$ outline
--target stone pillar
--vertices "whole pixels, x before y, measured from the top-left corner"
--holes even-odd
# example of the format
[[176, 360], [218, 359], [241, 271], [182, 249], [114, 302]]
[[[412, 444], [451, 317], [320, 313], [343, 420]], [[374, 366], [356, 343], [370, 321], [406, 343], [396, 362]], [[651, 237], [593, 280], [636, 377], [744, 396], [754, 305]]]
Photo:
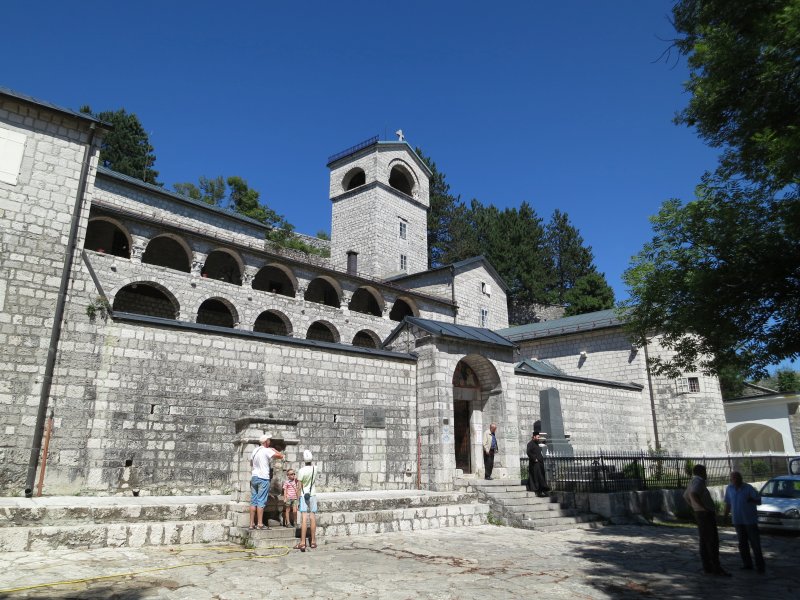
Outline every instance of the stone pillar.
[[131, 235], [132, 243], [130, 257], [131, 263], [141, 263], [143, 255], [146, 249], [147, 244], [149, 240], [141, 236]]
[[559, 392], [553, 388], [549, 388], [539, 392], [540, 400], [541, 430], [547, 434], [546, 439], [549, 450], [555, 454], [573, 456], [574, 451], [569, 442], [568, 438], [565, 434]]

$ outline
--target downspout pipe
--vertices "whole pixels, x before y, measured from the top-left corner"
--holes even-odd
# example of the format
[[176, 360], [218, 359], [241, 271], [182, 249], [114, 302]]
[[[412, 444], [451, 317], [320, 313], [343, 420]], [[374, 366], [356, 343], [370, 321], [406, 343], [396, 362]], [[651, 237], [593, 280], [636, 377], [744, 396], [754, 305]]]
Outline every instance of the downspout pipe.
[[89, 123], [89, 134], [80, 175], [63, 267], [61, 280], [56, 305], [42, 384], [25, 485], [25, 497], [32, 497], [38, 468], [53, 376], [61, 333], [67, 295], [77, 240], [78, 229], [81, 221], [83, 200], [85, 194], [97, 127], [97, 123]]
[[455, 268], [452, 264], [450, 267], [451, 283], [451, 299], [455, 309], [454, 316], [454, 323], [458, 323], [458, 307], [456, 304], [455, 281]]
[[653, 425], [655, 449], [660, 451], [661, 447], [659, 437], [655, 401], [652, 378], [649, 363], [648, 344], [646, 336], [645, 341], [643, 346], [645, 359], [645, 366], [647, 375], [648, 387]]

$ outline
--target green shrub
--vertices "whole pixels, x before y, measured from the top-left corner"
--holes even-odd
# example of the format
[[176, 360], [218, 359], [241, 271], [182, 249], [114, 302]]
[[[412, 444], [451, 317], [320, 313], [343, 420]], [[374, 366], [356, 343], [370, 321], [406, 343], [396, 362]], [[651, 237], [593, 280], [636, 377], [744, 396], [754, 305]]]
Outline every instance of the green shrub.
[[693, 470], [695, 466], [695, 462], [694, 461], [690, 459], [686, 459], [684, 463], [684, 470], [687, 477], [692, 477], [693, 475]]
[[623, 474], [624, 478], [629, 479], [645, 479], [645, 469], [638, 461], [634, 461], [627, 464], [623, 467]]

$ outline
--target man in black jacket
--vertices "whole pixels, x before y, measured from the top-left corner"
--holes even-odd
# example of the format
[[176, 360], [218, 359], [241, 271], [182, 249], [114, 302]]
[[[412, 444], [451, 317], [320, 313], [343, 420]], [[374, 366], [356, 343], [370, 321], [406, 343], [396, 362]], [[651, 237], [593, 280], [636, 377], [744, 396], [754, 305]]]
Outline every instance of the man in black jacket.
[[527, 445], [526, 449], [529, 460], [529, 488], [536, 493], [537, 497], [545, 497], [550, 488], [547, 485], [544, 464], [544, 457], [540, 445], [540, 436], [538, 431], [534, 431], [531, 440]]

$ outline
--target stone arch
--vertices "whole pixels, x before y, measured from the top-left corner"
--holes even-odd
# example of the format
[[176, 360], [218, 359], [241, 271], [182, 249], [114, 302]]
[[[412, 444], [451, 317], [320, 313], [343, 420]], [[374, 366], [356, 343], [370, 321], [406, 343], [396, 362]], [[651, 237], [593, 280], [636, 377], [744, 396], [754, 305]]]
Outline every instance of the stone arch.
[[415, 302], [411, 298], [401, 297], [395, 300], [389, 315], [390, 320], [401, 321], [407, 316], [419, 317], [419, 310]]
[[376, 349], [380, 347], [381, 341], [379, 337], [375, 332], [365, 329], [357, 332], [352, 341], [353, 346]]
[[142, 263], [151, 264], [168, 268], [183, 272], [191, 272], [191, 263], [192, 251], [188, 244], [179, 236], [167, 233], [156, 236], [149, 241], [145, 250], [142, 256]]
[[348, 305], [349, 310], [380, 317], [383, 313], [385, 302], [382, 296], [378, 290], [371, 286], [365, 286], [357, 289], [353, 295]]
[[757, 423], [744, 423], [732, 428], [729, 432], [729, 436], [731, 451], [736, 452], [765, 452], [769, 451], [776, 452], [785, 452], [783, 437], [779, 431], [771, 427]]
[[84, 248], [90, 250], [130, 259], [132, 240], [128, 231], [118, 220], [104, 216], [91, 217], [87, 226]]
[[340, 336], [338, 331], [334, 325], [324, 320], [319, 320], [311, 324], [307, 331], [306, 339], [320, 341], [338, 343], [340, 340]]
[[467, 355], [458, 362], [452, 375], [453, 395], [453, 436], [456, 468], [466, 473], [477, 473], [483, 468], [482, 439], [478, 436], [473, 436], [472, 432], [485, 431], [490, 424], [489, 419], [483, 416], [489, 402], [490, 397], [501, 393], [501, 380], [495, 367], [488, 359], [479, 355]]
[[342, 292], [341, 287], [337, 281], [331, 277], [327, 276], [319, 276], [310, 282], [304, 296], [304, 300], [338, 308], [340, 307], [341, 303]]
[[397, 159], [390, 164], [389, 185], [393, 188], [409, 196], [415, 196], [417, 188], [417, 182], [413, 170], [402, 160]]
[[199, 307], [197, 312], [196, 323], [201, 324], [212, 325], [222, 327], [234, 328], [238, 323], [238, 313], [231, 302], [221, 297], [216, 297], [205, 300]]
[[342, 187], [344, 191], [348, 191], [365, 184], [366, 182], [366, 173], [361, 167], [354, 167], [346, 173], [342, 180]]
[[176, 319], [179, 313], [180, 306], [174, 295], [166, 287], [154, 282], [144, 281], [127, 284], [115, 293], [112, 308], [114, 312], [130, 313], [169, 319]]
[[277, 310], [266, 310], [259, 315], [254, 324], [253, 331], [257, 332], [283, 336], [291, 336], [293, 331], [292, 325], [290, 319], [283, 313]]
[[261, 268], [253, 279], [252, 286], [254, 290], [266, 291], [293, 298], [296, 296], [297, 280], [291, 269], [279, 263], [271, 263]]
[[244, 271], [244, 265], [242, 260], [238, 254], [231, 250], [223, 248], [218, 248], [209, 253], [203, 266], [201, 271], [201, 275], [208, 278], [222, 281], [242, 286], [242, 274]]

